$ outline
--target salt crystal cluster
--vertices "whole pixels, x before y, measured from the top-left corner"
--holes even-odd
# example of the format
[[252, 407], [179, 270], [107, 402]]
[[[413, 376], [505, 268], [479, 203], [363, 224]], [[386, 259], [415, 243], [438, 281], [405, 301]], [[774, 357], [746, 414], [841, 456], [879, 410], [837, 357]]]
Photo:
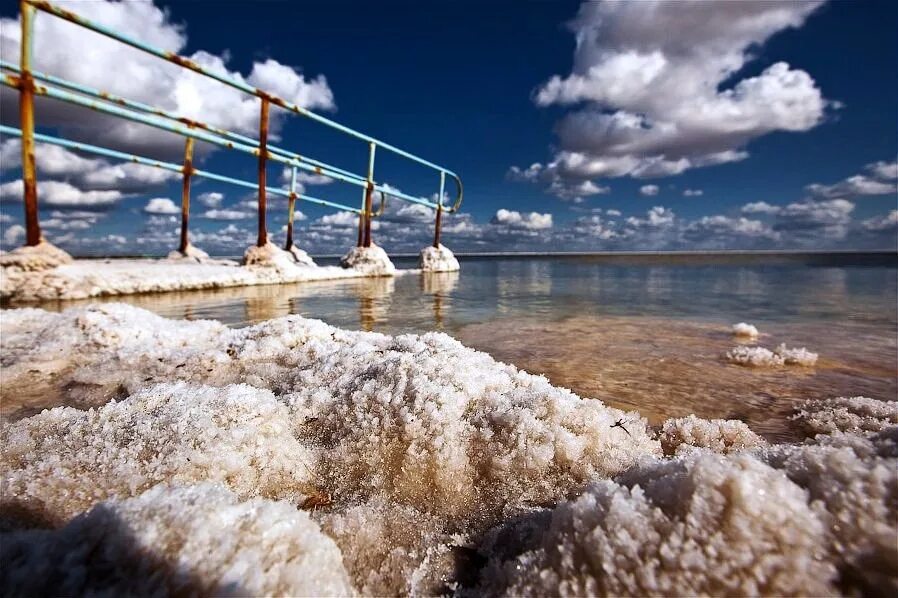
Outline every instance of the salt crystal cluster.
[[[897, 589], [898, 535], [898, 410], [894, 404], [858, 398], [808, 404], [798, 416], [816, 436], [799, 445], [769, 445], [740, 422], [679, 417], [653, 432], [643, 418], [577, 396], [438, 333], [394, 336], [342, 330], [293, 315], [236, 330], [211, 321], [170, 321], [131, 306], [106, 304], [50, 313], [34, 309], [4, 311], [0, 348], [3, 370], [2, 400], [24, 384], [66, 403], [99, 406], [88, 410], [60, 407], [0, 426], [1, 525], [14, 530], [0, 537], [0, 591], [99, 593], [175, 592], [314, 595], [481, 594], [808, 594], [867, 593]], [[55, 531], [22, 527], [63, 524]]]
[[341, 258], [340, 263], [343, 268], [356, 270], [364, 273], [368, 275], [393, 275], [396, 271], [395, 267], [384, 250], [380, 247], [373, 243], [368, 247], [354, 247], [350, 249], [348, 253]]
[[160, 484], [135, 498], [104, 500], [60, 529], [30, 529], [4, 534], [0, 549], [5, 566], [0, 571], [0, 587], [5, 595], [222, 595], [236, 596], [291, 595], [352, 596], [353, 588], [335, 543], [304, 513], [288, 502], [257, 499], [242, 502], [235, 494], [214, 483], [179, 488]]
[[758, 346], [738, 346], [727, 352], [726, 357], [729, 362], [738, 365], [753, 367], [772, 367], [786, 365], [796, 365], [810, 367], [815, 365], [818, 359], [818, 354], [809, 351], [805, 348], [797, 348], [789, 349], [783, 342], [774, 351]]
[[36, 245], [20, 247], [0, 255], [0, 266], [5, 271], [31, 273], [51, 269], [62, 264], [72, 263], [73, 259], [68, 253], [46, 241], [42, 240]]
[[452, 252], [440, 243], [439, 247], [428, 246], [421, 251], [419, 258], [419, 267], [422, 271], [429, 272], [452, 272], [460, 270], [459, 262]]
[[756, 339], [759, 335], [758, 329], [753, 325], [742, 322], [732, 326], [732, 331], [735, 336], [750, 339]]

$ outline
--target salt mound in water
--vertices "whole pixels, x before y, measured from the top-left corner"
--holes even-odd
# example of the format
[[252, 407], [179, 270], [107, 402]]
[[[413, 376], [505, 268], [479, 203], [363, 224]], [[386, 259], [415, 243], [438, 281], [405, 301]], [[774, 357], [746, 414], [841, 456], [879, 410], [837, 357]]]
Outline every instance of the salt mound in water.
[[786, 365], [796, 365], [808, 367], [814, 366], [818, 359], [818, 354], [809, 351], [805, 348], [797, 348], [789, 349], [783, 342], [774, 351], [761, 347], [738, 346], [726, 353], [726, 359], [733, 364], [752, 367], [772, 367]]
[[0, 464], [4, 477], [4, 502], [17, 501], [53, 520], [64, 521], [106, 498], [135, 496], [161, 482], [182, 484], [216, 480], [225, 484], [241, 498], [264, 496], [292, 499], [297, 504], [314, 489], [308, 477], [315, 455], [294, 438], [287, 408], [269, 392], [242, 385], [218, 389], [177, 383], [152, 386], [124, 400], [86, 411], [65, 407], [57, 408], [0, 428], [3, 449]]
[[734, 336], [755, 339], [760, 335], [758, 329], [753, 325], [741, 322], [732, 326], [732, 331]]
[[801, 422], [811, 434], [830, 434], [838, 432], [846, 432], [857, 434], [882, 431], [885, 427], [898, 425], [898, 401], [881, 401], [859, 396], [857, 397], [841, 397], [833, 399], [808, 401], [803, 404], [794, 418]]
[[156, 487], [135, 498], [104, 501], [59, 530], [27, 530], [4, 534], [0, 549], [4, 565], [0, 571], [0, 591], [5, 595], [234, 595], [353, 596], [354, 592], [336, 545], [312, 520], [289, 503], [255, 499], [244, 503], [220, 486], [205, 484], [182, 488]]

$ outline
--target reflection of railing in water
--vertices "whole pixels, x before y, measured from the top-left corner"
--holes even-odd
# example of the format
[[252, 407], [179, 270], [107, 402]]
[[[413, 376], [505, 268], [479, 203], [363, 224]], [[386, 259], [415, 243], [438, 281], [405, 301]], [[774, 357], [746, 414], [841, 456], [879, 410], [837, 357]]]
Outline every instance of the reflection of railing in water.
[[[463, 190], [460, 178], [451, 171], [396, 147], [354, 130], [244, 82], [204, 68], [187, 58], [159, 49], [93, 22], [44, 0], [21, 0], [21, 46], [19, 66], [0, 60], [4, 74], [2, 84], [19, 90], [21, 129], [3, 126], [0, 132], [21, 137], [26, 236], [26, 245], [37, 245], [41, 239], [37, 202], [35, 140], [42, 142], [176, 172], [183, 174], [182, 195], [182, 220], [180, 250], [185, 252], [188, 246], [190, 183], [191, 176], [199, 176], [244, 187], [256, 188], [258, 197], [258, 246], [267, 243], [266, 211], [268, 194], [288, 196], [287, 249], [293, 245], [293, 219], [295, 200], [300, 200], [359, 214], [358, 246], [371, 246], [371, 219], [377, 215], [373, 209], [372, 195], [380, 192], [382, 213], [386, 196], [431, 207], [435, 210], [434, 246], [439, 245], [442, 211], [456, 212], [461, 205]], [[43, 11], [256, 97], [260, 98], [260, 120], [258, 140], [195, 120], [171, 114], [164, 110], [47, 74], [32, 70], [33, 28], [37, 9]], [[57, 137], [35, 133], [33, 104], [35, 95], [48, 97], [177, 134], [186, 138], [183, 164], [179, 165], [146, 158], [94, 145], [74, 142]], [[271, 104], [290, 112], [300, 115], [367, 143], [369, 148], [367, 172], [364, 176], [268, 144], [269, 113]], [[436, 202], [406, 194], [374, 180], [375, 155], [378, 147], [439, 172], [439, 189]], [[258, 179], [256, 183], [197, 169], [192, 164], [195, 139], [255, 156], [258, 160]], [[312, 172], [362, 188], [362, 205], [356, 208], [295, 192], [297, 170]], [[290, 187], [286, 190], [267, 186], [266, 166], [269, 160], [287, 165], [292, 171]], [[443, 206], [446, 176], [456, 180], [457, 194], [452, 206]]]

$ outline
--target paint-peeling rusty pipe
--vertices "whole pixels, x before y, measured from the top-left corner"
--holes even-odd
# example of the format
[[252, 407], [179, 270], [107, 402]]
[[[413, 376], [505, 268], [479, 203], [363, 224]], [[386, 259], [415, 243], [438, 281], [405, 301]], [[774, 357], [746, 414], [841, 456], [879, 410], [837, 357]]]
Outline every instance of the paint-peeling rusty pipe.
[[266, 169], [268, 153], [267, 146], [269, 123], [269, 115], [270, 103], [267, 98], [262, 98], [261, 102], [259, 136], [258, 189], [258, 237], [257, 244], [260, 248], [268, 242], [266, 220], [266, 182], [267, 174]]
[[188, 233], [189, 221], [190, 197], [190, 183], [193, 172], [193, 157], [194, 139], [191, 137], [187, 137], [185, 143], [185, 150], [183, 167], [182, 190], [181, 223], [179, 251], [185, 255], [189, 246], [189, 237]]
[[291, 171], [290, 192], [288, 202], [288, 215], [285, 248], [287, 251], [291, 250], [294, 244], [293, 238], [294, 226], [294, 216], [296, 196], [295, 189], [296, 186], [297, 170], [294, 166]]
[[365, 208], [364, 212], [365, 216], [364, 237], [363, 244], [364, 247], [370, 247], [372, 243], [371, 232], [372, 196], [374, 186], [370, 182], [365, 193]]
[[21, 32], [20, 63], [21, 77], [19, 83], [19, 102], [22, 137], [21, 150], [22, 158], [24, 215], [26, 234], [26, 245], [31, 246], [39, 245], [41, 238], [37, 201], [36, 165], [34, 135], [34, 80], [31, 74], [33, 23], [34, 25], [35, 9], [23, 0], [20, 4], [21, 16]]

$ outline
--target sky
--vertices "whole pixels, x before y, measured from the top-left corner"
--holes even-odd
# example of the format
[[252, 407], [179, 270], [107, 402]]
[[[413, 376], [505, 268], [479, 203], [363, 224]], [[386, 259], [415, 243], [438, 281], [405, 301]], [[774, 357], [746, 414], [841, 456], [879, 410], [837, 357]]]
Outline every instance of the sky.
[[[898, 118], [898, 4], [883, 1], [597, 2], [208, 2], [83, 0], [58, 3], [92, 20], [240, 79], [459, 173], [466, 190], [461, 213], [444, 218], [443, 243], [458, 252], [770, 249], [895, 249], [898, 244]], [[45, 238], [76, 254], [163, 255], [177, 246], [181, 181], [177, 174], [38, 145], [39, 211]], [[259, 100], [46, 14], [37, 15], [34, 68], [257, 138]], [[36, 104], [37, 131], [175, 162], [182, 160], [184, 138], [41, 97]], [[252, 190], [194, 177], [191, 208], [191, 241], [212, 254], [237, 255], [256, 240], [256, 196]], [[272, 117], [272, 143], [363, 175], [367, 166], [367, 145], [309, 120], [275, 110]], [[356, 215], [299, 201], [296, 243], [313, 254], [341, 254], [356, 242]], [[433, 210], [393, 199], [373, 228], [373, 240], [395, 254], [416, 252], [432, 240]], [[24, 242], [19, 140], [6, 135], [0, 141], [0, 245], [7, 250]], [[374, 178], [417, 197], [437, 197], [438, 174], [380, 150]], [[199, 142], [198, 167], [254, 182], [256, 158]], [[361, 198], [359, 188], [317, 176], [302, 176], [304, 194], [357, 206]], [[0, 58], [16, 64], [19, 52], [18, 2], [0, 0]], [[283, 242], [287, 202], [273, 198], [267, 223], [275, 242]], [[0, 122], [18, 128], [17, 94], [4, 87], [0, 93]], [[286, 185], [282, 166], [269, 164], [269, 184]]]

